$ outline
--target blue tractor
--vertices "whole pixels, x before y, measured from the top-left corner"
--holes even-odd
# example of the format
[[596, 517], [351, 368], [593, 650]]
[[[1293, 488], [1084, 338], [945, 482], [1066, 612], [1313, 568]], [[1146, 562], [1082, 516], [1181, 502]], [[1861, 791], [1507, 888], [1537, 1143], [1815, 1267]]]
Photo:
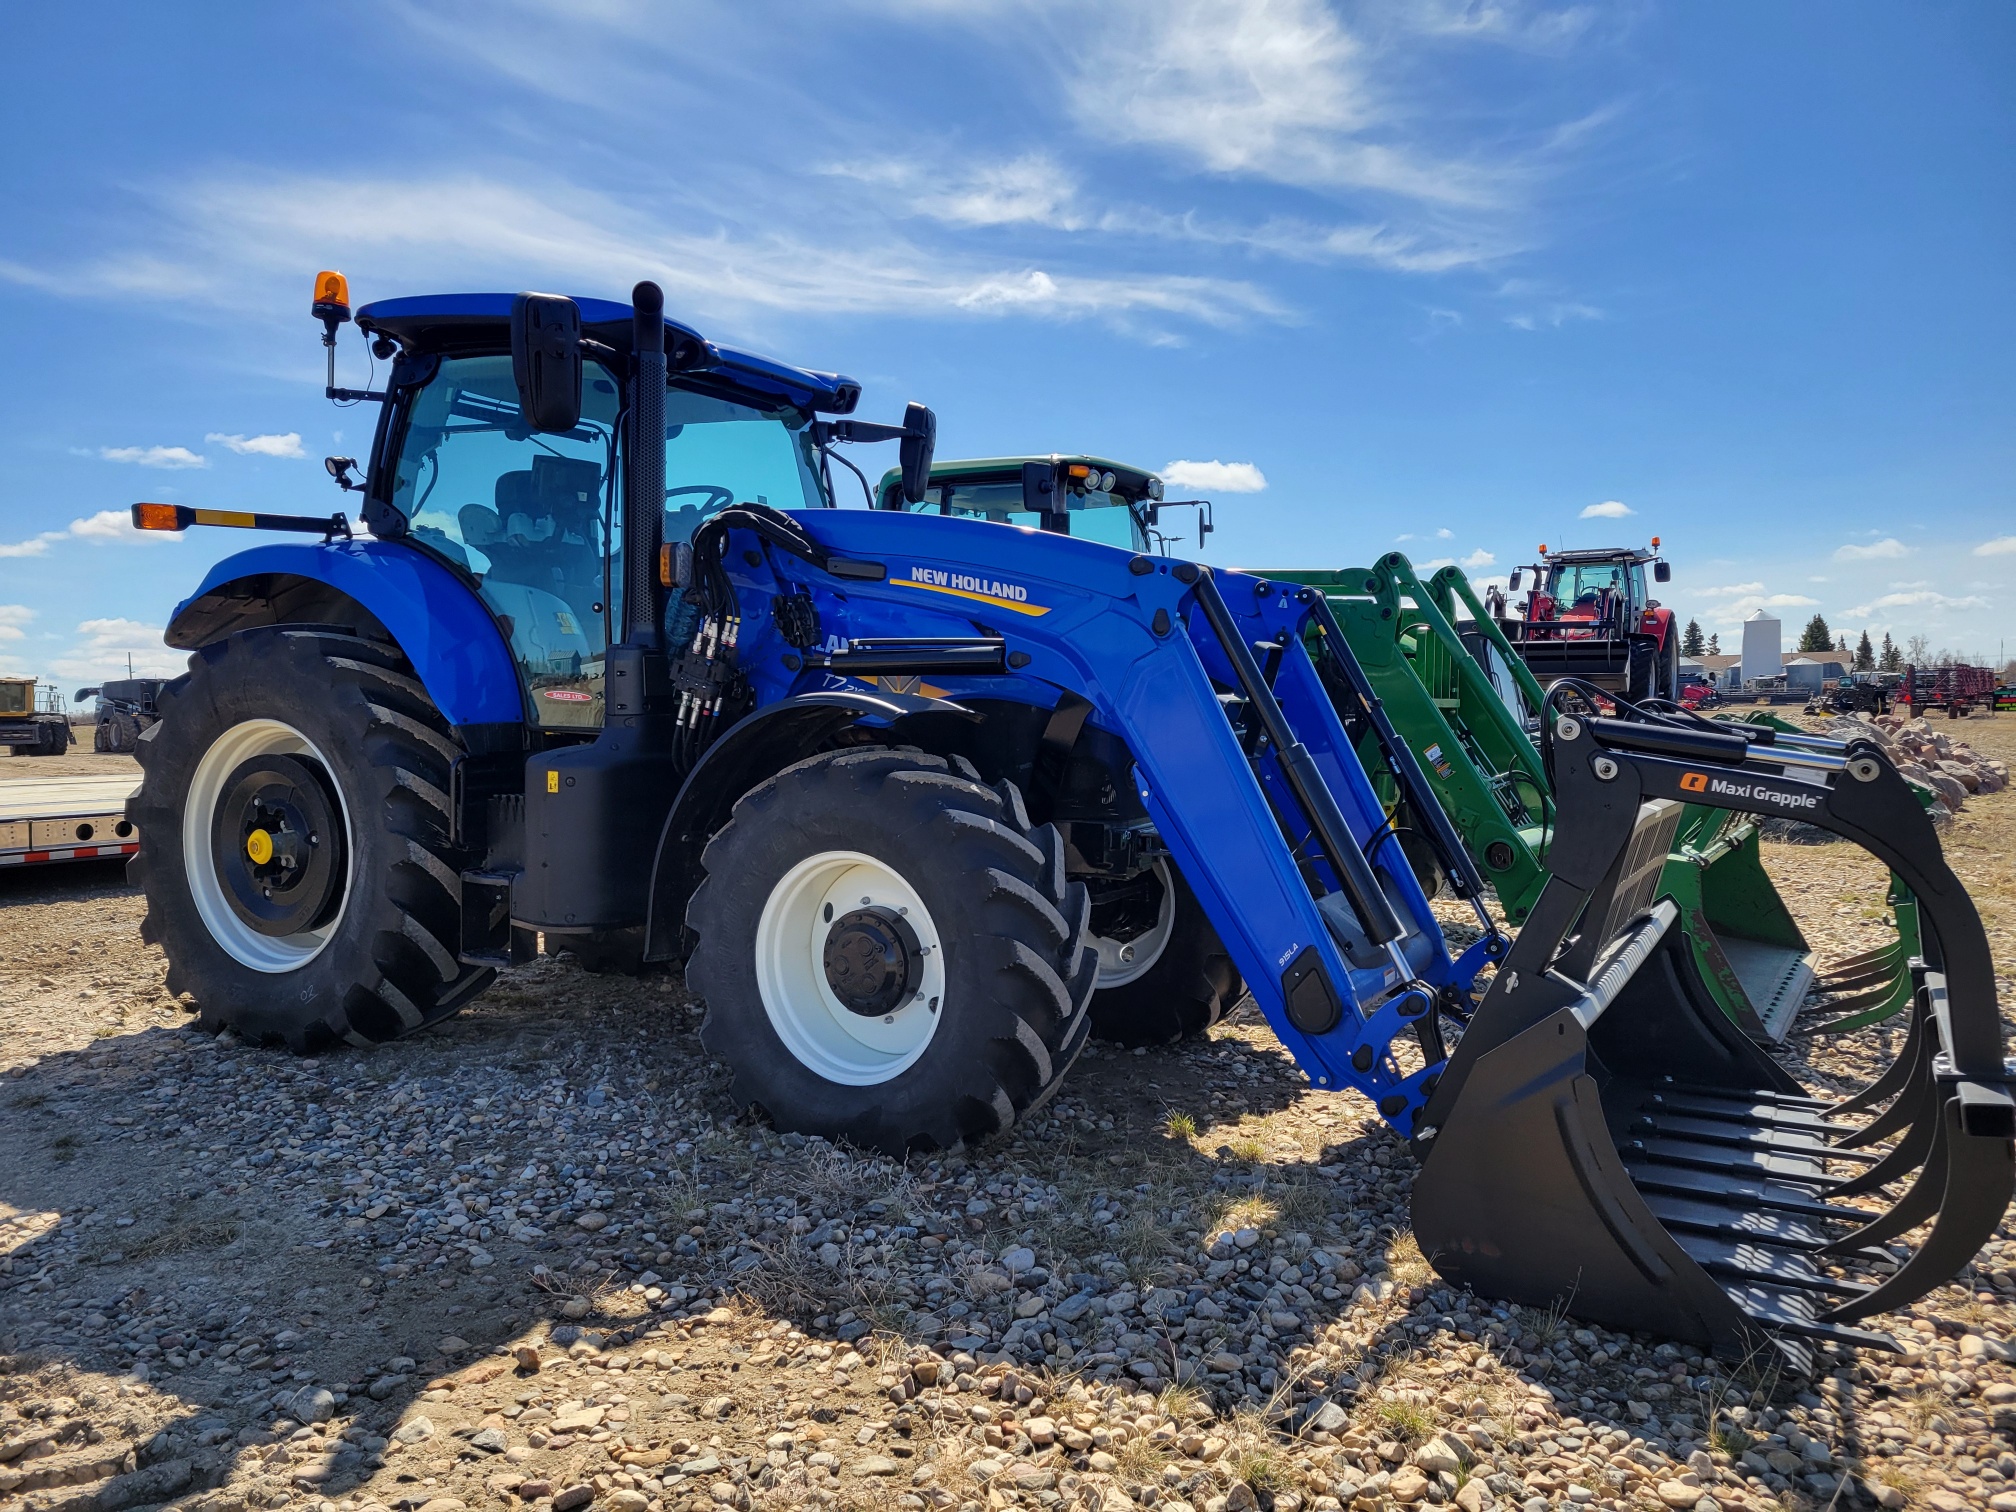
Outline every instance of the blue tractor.
[[[221, 562], [173, 616], [168, 640], [192, 654], [139, 746], [144, 928], [209, 1026], [296, 1048], [384, 1042], [450, 1015], [541, 943], [604, 970], [679, 961], [707, 1008], [702, 1042], [733, 1070], [735, 1097], [781, 1126], [900, 1154], [996, 1135], [1052, 1096], [1143, 949], [1166, 961], [1160, 1009], [1105, 1016], [1119, 1038], [1181, 1034], [1242, 983], [1316, 1087], [1360, 1091], [1417, 1151], [1416, 1228], [1433, 1264], [1481, 1291], [1742, 1353], [1762, 1334], [1797, 1356], [1808, 1338], [1881, 1342], [1853, 1323], [1948, 1280], [1992, 1232], [2009, 1198], [2016, 1108], [2007, 1095], [1986, 935], [1905, 783], [1876, 749], [1727, 729], [1557, 691], [1546, 717], [1560, 813], [1555, 876], [1515, 943], [1491, 927], [1476, 874], [1318, 591], [1044, 528], [891, 508], [836, 509], [831, 469], [842, 444], [897, 441], [903, 500], [925, 499], [936, 422], [919, 404], [897, 425], [855, 420], [856, 383], [723, 348], [664, 316], [658, 288], [640, 283], [628, 305], [530, 293], [384, 300], [355, 313], [390, 377], [380, 393], [335, 388], [333, 348], [348, 290], [328, 274], [317, 285], [334, 397], [379, 405], [369, 466], [329, 459], [364, 524], [136, 504], [136, 524], [308, 530], [321, 542], [260, 546]], [[1921, 962], [1912, 1046], [1887, 1080], [1847, 1105], [1813, 1099], [1673, 970], [1680, 935], [1653, 887], [1682, 798], [1828, 825], [1874, 849], [1921, 897], [1938, 958]], [[1428, 904], [1359, 753], [1378, 750], [1477, 927], [1457, 951]], [[1094, 913], [1152, 874], [1168, 910], [1102, 954]], [[1933, 1231], [1906, 1261], [1879, 1247], [1930, 1219]]]

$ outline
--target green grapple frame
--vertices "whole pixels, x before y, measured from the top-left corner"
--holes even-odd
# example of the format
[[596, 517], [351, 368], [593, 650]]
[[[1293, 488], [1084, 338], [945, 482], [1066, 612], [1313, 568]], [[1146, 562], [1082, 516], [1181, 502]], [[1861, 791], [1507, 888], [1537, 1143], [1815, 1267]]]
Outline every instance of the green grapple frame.
[[[1550, 878], [1546, 853], [1554, 822], [1553, 789], [1523, 717], [1542, 708], [1543, 690], [1482, 605], [1461, 569], [1445, 566], [1424, 583], [1404, 554], [1394, 552], [1363, 569], [1267, 572], [1267, 576], [1321, 589], [1396, 727], [1420, 757], [1426, 776], [1513, 923], [1523, 922]], [[1847, 960], [1816, 976], [1813, 954], [1762, 865], [1758, 824], [1735, 812], [1689, 804], [1683, 812], [1657, 888], [1678, 908], [1685, 943], [1718, 1007], [1753, 1039], [1776, 1044], [1789, 1034], [1812, 985], [1856, 995], [1828, 1007], [1843, 1011], [1820, 1028], [1846, 1030], [1902, 1010], [1912, 1000], [1908, 960], [1917, 951], [1915, 938]], [[1901, 930], [1916, 913], [1892, 888]]]

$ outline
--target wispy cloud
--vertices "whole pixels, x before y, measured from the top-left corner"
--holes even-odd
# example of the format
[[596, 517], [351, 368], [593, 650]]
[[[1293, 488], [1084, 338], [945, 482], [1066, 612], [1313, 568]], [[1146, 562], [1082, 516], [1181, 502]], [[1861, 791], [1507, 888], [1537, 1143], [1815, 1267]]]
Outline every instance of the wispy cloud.
[[[1084, 273], [1065, 268], [993, 264], [966, 253], [925, 248], [897, 237], [816, 242], [784, 230], [745, 230], [719, 215], [664, 215], [564, 184], [529, 185], [473, 177], [429, 180], [339, 179], [277, 175], [177, 184], [158, 201], [164, 227], [145, 257], [125, 253], [77, 268], [64, 286], [78, 295], [102, 287], [147, 292], [159, 277], [186, 299], [240, 307], [247, 280], [263, 280], [276, 290], [306, 265], [340, 259], [357, 287], [481, 286], [486, 279], [514, 288], [538, 278], [573, 287], [624, 289], [640, 277], [656, 278], [675, 307], [699, 315], [781, 313], [1025, 316], [1063, 321], [1098, 318], [1120, 325], [1163, 317], [1222, 325], [1287, 313], [1269, 294], [1243, 280], [1158, 273]], [[203, 464], [170, 458], [179, 448], [127, 449], [119, 460], [143, 461], [154, 451], [166, 466]]]
[[1544, 329], [1558, 329], [1572, 322], [1602, 320], [1606, 314], [1601, 308], [1579, 301], [1568, 300], [1549, 303], [1533, 310], [1514, 312], [1503, 317], [1506, 324], [1523, 331], [1538, 331]]
[[1580, 512], [1579, 519], [1613, 519], [1631, 516], [1636, 512], [1621, 501], [1611, 500], [1588, 505]]
[[1890, 610], [1911, 608], [1936, 611], [1985, 609], [1991, 607], [1991, 600], [1979, 595], [1950, 596], [1935, 590], [1921, 588], [1908, 591], [1891, 592], [1877, 597], [1866, 604], [1855, 606], [1847, 611], [1848, 619], [1857, 619]]
[[36, 616], [36, 611], [26, 605], [16, 604], [0, 604], [0, 643], [18, 641], [25, 638], [25, 628]]
[[93, 618], [78, 624], [74, 643], [51, 661], [51, 669], [62, 679], [90, 682], [114, 673], [123, 676], [129, 654], [136, 674], [146, 676], [175, 676], [186, 669], [187, 656], [163, 645], [163, 627], [124, 618]]
[[1078, 176], [1046, 152], [1003, 160], [901, 159], [833, 163], [826, 171], [872, 190], [899, 215], [923, 217], [957, 229], [1037, 228], [1117, 241], [1158, 242], [1237, 250], [1304, 263], [1351, 263], [1409, 274], [1436, 274], [1503, 259], [1525, 248], [1508, 234], [1479, 228], [1425, 223], [1405, 228], [1386, 219], [1342, 224], [1279, 214], [1249, 225], [1186, 211], [1179, 213], [1088, 194]]
[[296, 459], [305, 457], [300, 434], [294, 432], [248, 436], [213, 432], [206, 435], [206, 443], [222, 445], [237, 454]]
[[1984, 557], [2016, 554], [2016, 535], [2007, 535], [1989, 540], [1973, 548], [1972, 555]]
[[1165, 465], [1160, 474], [1167, 485], [1178, 488], [1220, 493], [1256, 493], [1268, 487], [1265, 475], [1256, 464], [1249, 462], [1225, 462], [1213, 459], [1208, 461], [1174, 460]]
[[1322, 0], [1166, 0], [1153, 4], [1112, 4], [1078, 18], [1078, 45], [1064, 49], [1057, 60], [1071, 82], [1063, 95], [1085, 134], [1113, 142], [1152, 146], [1204, 170], [1314, 188], [1368, 190], [1441, 207], [1482, 208], [1504, 205], [1513, 177], [1506, 165], [1431, 151], [1397, 129], [1402, 105], [1380, 89], [1376, 55]]
[[1461, 559], [1461, 565], [1467, 570], [1473, 571], [1494, 566], [1497, 559], [1492, 552], [1480, 548]]
[[1703, 588], [1695, 591], [1700, 597], [1733, 597], [1761, 593], [1765, 587], [1761, 581]]
[[0, 544], [0, 559], [44, 557], [56, 543], [75, 538], [97, 545], [114, 542], [152, 545], [183, 540], [179, 533], [139, 531], [132, 525], [130, 513], [124, 510], [103, 510], [90, 516], [73, 519], [65, 529], [44, 531], [18, 542]]
[[205, 458], [181, 446], [156, 446], [98, 447], [98, 455], [105, 460], [167, 470], [202, 468], [208, 465]]
[[1911, 549], [1894, 537], [1888, 537], [1868, 545], [1845, 544], [1832, 553], [1836, 561], [1850, 561], [1900, 558], [1910, 554]]

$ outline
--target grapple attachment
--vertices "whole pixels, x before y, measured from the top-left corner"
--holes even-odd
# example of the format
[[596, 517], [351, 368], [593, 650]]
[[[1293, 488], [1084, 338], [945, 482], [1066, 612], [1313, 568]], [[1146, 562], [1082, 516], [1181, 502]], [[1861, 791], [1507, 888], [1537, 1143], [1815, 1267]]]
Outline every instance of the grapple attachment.
[[[1895, 1346], [1859, 1323], [1947, 1283], [1995, 1232], [2016, 1182], [2016, 1121], [1985, 932], [1907, 784], [1873, 745], [1778, 744], [1679, 718], [1556, 717], [1547, 732], [1559, 806], [1552, 877], [1459, 1043], [1416, 1128], [1415, 1234], [1441, 1273], [1482, 1293], [1683, 1339], [1739, 1359], [1767, 1340], [1804, 1369], [1814, 1340]], [[1904, 1052], [1879, 1080], [1845, 1101], [1815, 1097], [1718, 1010], [1657, 880], [1685, 801], [1795, 817], [1855, 840], [1890, 865], [1915, 899], [1925, 953], [1910, 963], [1910, 1022]]]

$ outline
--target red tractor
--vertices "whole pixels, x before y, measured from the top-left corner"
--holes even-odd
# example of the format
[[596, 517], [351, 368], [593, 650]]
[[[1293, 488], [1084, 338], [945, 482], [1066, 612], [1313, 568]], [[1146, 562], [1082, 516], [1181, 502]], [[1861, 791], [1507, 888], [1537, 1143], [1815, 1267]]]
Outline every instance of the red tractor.
[[1542, 544], [1539, 563], [1513, 572], [1508, 587], [1516, 594], [1527, 571], [1534, 576], [1519, 619], [1506, 616], [1502, 599], [1497, 607], [1500, 626], [1542, 686], [1566, 677], [1581, 679], [1637, 703], [1648, 698], [1679, 699], [1679, 646], [1672, 611], [1649, 596], [1645, 568], [1650, 563], [1654, 582], [1670, 581], [1670, 565], [1657, 555], [1659, 540], [1653, 537], [1650, 550], [1611, 548], [1553, 552]]

